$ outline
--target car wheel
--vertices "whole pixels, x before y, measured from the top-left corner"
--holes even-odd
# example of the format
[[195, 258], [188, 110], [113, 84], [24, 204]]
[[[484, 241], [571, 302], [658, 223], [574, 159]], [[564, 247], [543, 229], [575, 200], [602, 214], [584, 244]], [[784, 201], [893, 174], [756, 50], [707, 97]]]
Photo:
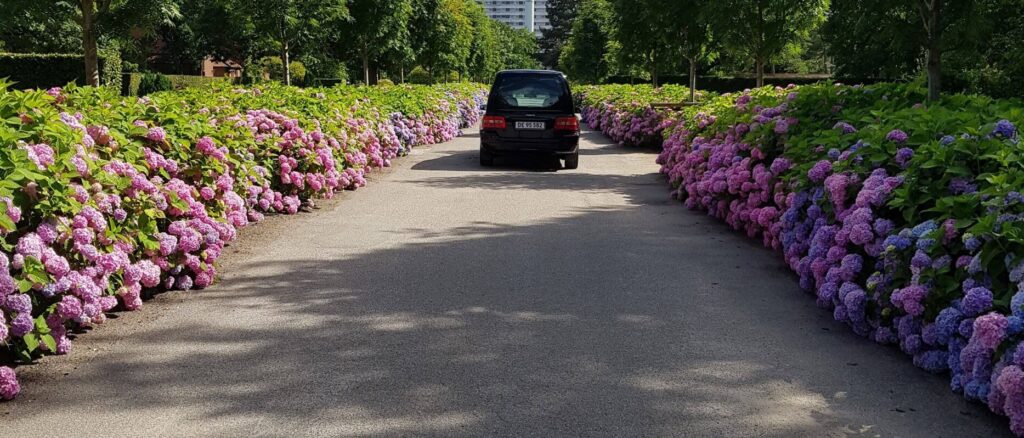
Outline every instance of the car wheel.
[[493, 154], [485, 149], [481, 148], [480, 151], [480, 162], [481, 166], [488, 167], [493, 166], [494, 158]]
[[577, 169], [579, 161], [579, 155], [578, 151], [570, 155], [566, 155], [564, 159], [565, 159], [565, 164], [564, 169]]

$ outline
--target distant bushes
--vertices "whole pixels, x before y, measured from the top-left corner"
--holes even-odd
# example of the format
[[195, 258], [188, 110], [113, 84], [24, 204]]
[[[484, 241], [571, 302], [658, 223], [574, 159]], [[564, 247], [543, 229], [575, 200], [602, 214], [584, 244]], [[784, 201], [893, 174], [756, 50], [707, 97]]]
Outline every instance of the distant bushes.
[[[24, 53], [0, 53], [0, 78], [6, 78], [15, 83], [14, 87], [19, 89], [36, 88], [47, 88], [65, 85], [69, 83], [85, 84], [85, 77], [84, 56], [80, 54], [46, 54]], [[118, 53], [108, 53], [100, 56], [99, 63], [101, 84], [120, 87], [122, 64]]]
[[143, 96], [158, 91], [177, 90], [205, 86], [217, 82], [234, 81], [234, 78], [220, 78], [200, 76], [184, 75], [167, 75], [155, 73], [131, 73], [123, 75], [125, 78], [121, 87], [121, 94], [127, 96]]

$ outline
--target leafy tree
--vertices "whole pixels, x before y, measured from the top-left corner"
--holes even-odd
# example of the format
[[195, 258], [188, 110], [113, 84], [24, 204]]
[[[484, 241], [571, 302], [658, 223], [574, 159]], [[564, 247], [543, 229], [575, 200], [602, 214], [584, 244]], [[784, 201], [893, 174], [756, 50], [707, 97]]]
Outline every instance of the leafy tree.
[[466, 5], [464, 0], [416, 0], [414, 4], [414, 13], [411, 27], [417, 29], [413, 43], [418, 62], [433, 76], [438, 72], [446, 73], [450, 71], [461, 73], [466, 71], [473, 34], [472, 26], [469, 18], [466, 14]]
[[581, 0], [547, 0], [546, 12], [550, 27], [543, 29], [539, 44], [542, 62], [546, 66], [556, 70], [560, 68], [560, 59], [563, 46], [568, 43], [580, 5]]
[[[86, 85], [99, 85], [98, 44], [101, 37], [114, 38], [127, 38], [132, 34], [139, 36], [151, 33], [160, 24], [167, 24], [179, 15], [177, 2], [173, 0], [63, 0], [49, 1], [27, 0], [4, 0], [3, 11], [6, 15], [28, 19], [34, 17], [47, 17], [44, 22], [49, 23], [58, 29], [66, 27], [68, 18], [75, 25], [80, 33], [81, 48], [84, 55]], [[32, 27], [31, 23], [22, 25]]]
[[673, 40], [676, 36], [666, 33], [676, 19], [660, 9], [663, 2], [659, 0], [615, 0], [613, 4], [614, 16], [613, 37], [617, 45], [616, 50], [618, 62], [623, 65], [637, 67], [648, 73], [654, 86], [659, 86], [659, 73], [676, 68], [678, 56], [678, 44]]
[[248, 22], [241, 25], [251, 26], [256, 36], [260, 37], [260, 42], [278, 52], [283, 61], [285, 83], [291, 85], [291, 53], [295, 48], [321, 35], [319, 31], [323, 24], [338, 18], [347, 16], [348, 12], [344, 0], [234, 0], [236, 3], [235, 10], [247, 9], [253, 12]]
[[677, 44], [679, 53], [687, 62], [690, 100], [694, 102], [697, 84], [698, 67], [703, 63], [713, 60], [716, 55], [716, 42], [713, 37], [712, 20], [712, 8], [716, 7], [717, 3], [707, 0], [662, 0], [653, 2], [651, 6], [662, 12], [663, 16], [673, 17], [672, 19], [659, 21], [668, 27], [664, 32], [668, 38], [667, 44]]
[[773, 58], [783, 53], [787, 45], [806, 37], [808, 33], [823, 21], [828, 0], [716, 0], [710, 16], [713, 30], [720, 35], [726, 49], [732, 52], [734, 56], [754, 61], [757, 86], [764, 86], [764, 67]]
[[[982, 54], [992, 41], [1013, 27], [1005, 18], [1019, 15], [1020, 2], [1005, 0], [905, 0], [895, 1], [873, 0], [833, 0], [823, 30], [825, 41], [829, 44], [828, 53], [835, 59], [839, 73], [886, 78], [899, 78], [915, 74], [922, 66], [928, 81], [929, 100], [937, 100], [942, 90], [943, 63], [949, 59], [962, 66], [973, 63], [977, 66], [987, 64]], [[1002, 20], [1006, 27], [992, 25]], [[856, 40], [849, 35], [859, 35]]]
[[4, 17], [0, 22], [0, 41], [5, 51], [20, 53], [69, 53], [82, 51], [81, 30], [73, 18], [76, 12], [74, 4], [69, 2], [42, 7], [44, 2], [27, 2], [23, 0], [0, 1], [0, 17]]
[[916, 71], [924, 44], [918, 33], [905, 31], [913, 25], [916, 15], [909, 2], [894, 2], [890, 0], [832, 0], [821, 34], [826, 44], [826, 51], [836, 64], [836, 74], [841, 77], [893, 79], [902, 79]]
[[514, 29], [506, 24], [494, 21], [493, 25], [498, 39], [498, 50], [500, 62], [500, 69], [529, 69], [540, 68], [540, 64], [537, 59], [538, 49], [537, 39], [534, 34], [524, 29]]
[[364, 82], [370, 84], [370, 64], [381, 61], [386, 54], [401, 50], [403, 45], [407, 45], [409, 30], [409, 21], [412, 14], [412, 3], [408, 0], [350, 0], [348, 6], [350, 18], [347, 24], [347, 33], [346, 43], [352, 47], [362, 62], [362, 67]]
[[472, 79], [482, 82], [488, 82], [494, 75], [501, 65], [498, 40], [494, 29], [497, 22], [487, 16], [482, 6], [472, 0], [466, 0], [466, 9], [473, 31], [473, 37], [469, 52], [468, 69]]
[[607, 51], [611, 30], [612, 13], [611, 5], [608, 0], [582, 0], [568, 40], [561, 52], [559, 63], [567, 74], [574, 80], [586, 83], [598, 83], [608, 76], [610, 70]]

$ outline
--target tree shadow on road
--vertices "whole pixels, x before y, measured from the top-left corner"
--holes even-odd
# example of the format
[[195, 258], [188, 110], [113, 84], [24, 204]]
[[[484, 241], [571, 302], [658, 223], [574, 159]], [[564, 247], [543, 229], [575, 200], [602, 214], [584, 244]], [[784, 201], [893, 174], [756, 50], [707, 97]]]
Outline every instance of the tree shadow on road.
[[[68, 410], [85, 403], [114, 418], [131, 411], [147, 416], [186, 406], [189, 420], [202, 423], [210, 435], [291, 429], [296, 435], [365, 436], [794, 436], [907, 434], [921, 420], [954, 436], [969, 436], [984, 428], [992, 436], [1005, 434], [1005, 424], [945, 390], [942, 379], [918, 371], [902, 354], [855, 337], [797, 290], [791, 277], [777, 273], [781, 262], [768, 251], [741, 245], [746, 240], [705, 217], [668, 205], [580, 209], [567, 217], [518, 226], [480, 223], [443, 236], [407, 229], [403, 245], [371, 249], [334, 260], [263, 260], [242, 263], [214, 288], [191, 295], [196, 307], [222, 311], [224, 319], [171, 318], [126, 340], [129, 352], [89, 363], [57, 385], [36, 389], [77, 388], [45, 409]], [[29, 422], [41, 409], [21, 409], [12, 417]], [[917, 409], [914, 416], [892, 410], [900, 407]], [[665, 236], [664, 220], [679, 233]], [[960, 411], [981, 416], [966, 422]], [[250, 319], [240, 325], [232, 313]], [[906, 405], [925, 398], [925, 405]], [[893, 380], [906, 384], [893, 390]]]

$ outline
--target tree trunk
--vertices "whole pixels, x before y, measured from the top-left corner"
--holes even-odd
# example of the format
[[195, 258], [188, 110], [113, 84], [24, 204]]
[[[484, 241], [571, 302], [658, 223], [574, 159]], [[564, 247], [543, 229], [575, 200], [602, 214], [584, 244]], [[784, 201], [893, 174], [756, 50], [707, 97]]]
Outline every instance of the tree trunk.
[[764, 86], [764, 64], [765, 64], [763, 56], [759, 54], [756, 59], [756, 87], [760, 88]]
[[765, 36], [764, 25], [765, 27], [764, 9], [764, 5], [761, 0], [757, 0], [757, 10], [758, 16], [757, 27], [756, 46], [757, 52], [755, 61], [756, 63], [756, 87], [760, 88], [764, 86], [764, 68], [765, 60], [763, 55], [765, 43], [764, 42]]
[[97, 39], [95, 34], [94, 11], [94, 0], [82, 0], [81, 6], [82, 10], [82, 32], [84, 55], [85, 77], [86, 86], [99, 86], [99, 80], [98, 58]]
[[941, 95], [941, 39], [942, 35], [941, 10], [941, 0], [929, 0], [922, 3], [922, 13], [927, 34], [927, 65], [928, 87], [928, 101], [938, 101]]
[[404, 63], [401, 63], [400, 66], [400, 83], [404, 84], [405, 82]]
[[287, 40], [284, 40], [282, 47], [283, 47], [282, 54], [283, 65], [285, 74], [285, 84], [290, 86], [291, 85], [289, 49], [289, 45]]
[[938, 43], [933, 41], [929, 44], [927, 68], [928, 82], [928, 101], [935, 101], [939, 100], [941, 95], [941, 60], [940, 51], [938, 48]]
[[695, 102], [695, 95], [697, 76], [696, 78], [697, 71], [696, 64], [696, 60], [690, 57], [689, 62], [689, 80], [690, 102]]
[[364, 50], [362, 54], [362, 60], [364, 75], [364, 85], [370, 85], [369, 63], [368, 58], [368, 53]]

